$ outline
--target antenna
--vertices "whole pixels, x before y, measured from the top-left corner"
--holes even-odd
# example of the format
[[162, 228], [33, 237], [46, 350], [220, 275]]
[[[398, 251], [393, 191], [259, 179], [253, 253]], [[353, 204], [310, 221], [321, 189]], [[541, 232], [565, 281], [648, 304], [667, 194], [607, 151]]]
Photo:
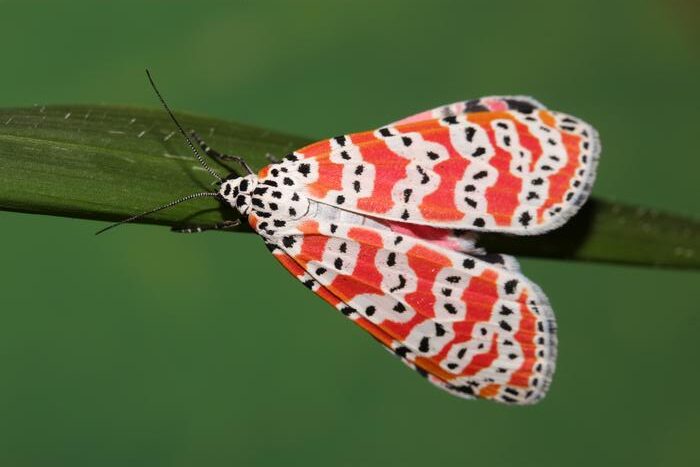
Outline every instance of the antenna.
[[218, 196], [218, 193], [212, 192], [202, 192], [188, 195], [184, 197], [147, 211], [112, 224], [96, 232], [95, 235], [98, 235], [117, 226], [133, 221], [145, 216], [159, 211], [173, 206], [180, 203], [193, 199], [203, 197], [214, 197]]
[[220, 182], [223, 181], [221, 177], [208, 166], [182, 127], [167, 104], [156, 86], [148, 69], [145, 69], [146, 73], [151, 86], [162, 104], [170, 117], [186, 141], [196, 158], [209, 174]]

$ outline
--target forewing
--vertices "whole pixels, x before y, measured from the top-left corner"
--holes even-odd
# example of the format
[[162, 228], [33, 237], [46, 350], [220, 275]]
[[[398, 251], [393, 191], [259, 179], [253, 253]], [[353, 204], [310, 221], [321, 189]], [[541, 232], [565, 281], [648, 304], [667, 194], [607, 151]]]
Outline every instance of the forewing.
[[446, 106], [451, 114], [466, 107], [473, 110], [437, 119], [422, 120], [415, 117], [372, 131], [341, 136], [315, 143], [290, 154], [282, 163], [263, 169], [259, 176], [292, 185], [312, 199], [344, 209], [387, 220], [435, 227], [528, 234], [545, 232], [561, 225], [578, 210], [588, 196], [594, 179], [599, 147], [596, 131], [588, 124], [568, 115], [547, 110], [538, 103], [512, 98], [484, 98], [469, 104]]
[[532, 403], [544, 396], [554, 370], [556, 351], [555, 321], [547, 300], [539, 288], [518, 272], [410, 235], [400, 234], [370, 221], [364, 224], [323, 222], [313, 217], [286, 234], [274, 254], [285, 267], [320, 296], [340, 310], [435, 385], [457, 395], [468, 398], [478, 397], [516, 404]]

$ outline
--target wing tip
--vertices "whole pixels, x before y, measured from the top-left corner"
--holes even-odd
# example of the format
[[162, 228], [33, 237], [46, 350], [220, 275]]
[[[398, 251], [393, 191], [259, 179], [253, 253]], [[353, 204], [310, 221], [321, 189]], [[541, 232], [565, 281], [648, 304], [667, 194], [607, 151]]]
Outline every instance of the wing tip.
[[[559, 206], [554, 205], [560, 209], [532, 227], [519, 229], [512, 229], [508, 232], [518, 235], [540, 235], [556, 229], [564, 225], [579, 211], [589, 198], [596, 178], [598, 166], [602, 149], [602, 145], [599, 133], [595, 127], [585, 121], [567, 114], [556, 112], [559, 118], [566, 119], [574, 119], [579, 127], [577, 133], [582, 136], [581, 147], [587, 152], [581, 154], [582, 164], [577, 170], [581, 172], [579, 176], [571, 179], [571, 185], [578, 181], [578, 186], [573, 186], [567, 190], [568, 199], [563, 200]], [[588, 143], [588, 148], [584, 147], [585, 143]], [[493, 230], [499, 232], [502, 230]]]
[[[539, 335], [544, 338], [544, 343], [537, 343], [535, 358], [532, 368], [532, 373], [528, 377], [528, 386], [500, 384], [494, 392], [484, 391], [485, 386], [489, 386], [488, 381], [480, 381], [479, 384], [473, 386], [463, 381], [458, 384], [444, 380], [437, 375], [424, 372], [423, 376], [435, 386], [456, 397], [469, 400], [479, 399], [493, 401], [507, 405], [516, 405], [521, 406], [538, 404], [548, 394], [556, 368], [557, 350], [558, 343], [556, 318], [548, 299], [540, 287], [518, 273], [519, 279], [525, 281], [532, 290], [538, 312], [535, 327], [539, 329], [538, 323], [543, 323]], [[408, 366], [418, 371], [417, 367], [412, 362], [404, 361]]]

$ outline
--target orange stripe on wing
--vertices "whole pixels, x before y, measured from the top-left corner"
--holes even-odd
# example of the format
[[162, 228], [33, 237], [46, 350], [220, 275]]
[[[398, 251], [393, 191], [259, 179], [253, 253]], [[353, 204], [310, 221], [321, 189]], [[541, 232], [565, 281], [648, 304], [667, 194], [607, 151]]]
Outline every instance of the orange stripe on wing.
[[483, 369], [491, 366], [492, 364], [499, 356], [497, 343], [498, 333], [494, 333], [491, 342], [489, 349], [485, 352], [474, 356], [465, 369], [461, 372], [461, 376], [472, 376], [474, 375]]
[[498, 298], [498, 293], [496, 281], [499, 275], [494, 271], [486, 268], [480, 275], [471, 278], [468, 286], [461, 297], [467, 308], [465, 319], [461, 321], [455, 322], [453, 328], [456, 335], [461, 337], [460, 341], [463, 342], [470, 340], [473, 332], [473, 328], [479, 323], [484, 322], [489, 322], [493, 311], [493, 307]]
[[373, 213], [384, 213], [390, 210], [394, 205], [392, 197], [392, 190], [398, 181], [406, 178], [406, 166], [410, 162], [391, 151], [384, 141], [377, 139], [370, 131], [352, 136], [353, 143], [358, 144], [364, 161], [374, 166], [375, 172], [375, 179], [372, 194], [367, 197], [359, 199], [357, 203], [358, 209]]
[[561, 137], [567, 153], [567, 164], [560, 170], [554, 173], [548, 177], [549, 183], [549, 195], [547, 199], [538, 210], [538, 219], [541, 221], [546, 210], [555, 204], [562, 202], [565, 194], [570, 187], [571, 181], [581, 166], [579, 159], [580, 153], [580, 145], [581, 137], [570, 133], [562, 132]]
[[408, 261], [410, 268], [414, 271], [417, 278], [417, 282], [416, 291], [406, 295], [405, 299], [408, 304], [422, 316], [431, 318], [435, 316], [434, 312], [435, 298], [431, 292], [437, 275], [442, 268], [451, 266], [452, 262], [449, 258], [426, 247], [419, 245], [415, 245], [407, 253]]
[[329, 237], [318, 235], [318, 223], [315, 221], [305, 221], [299, 228], [306, 234], [301, 237], [302, 244], [300, 253], [295, 256], [295, 260], [299, 262], [304, 268], [310, 261], [320, 262], [323, 256]]
[[438, 129], [423, 133], [423, 139], [442, 145], [448, 152], [449, 158], [433, 167], [433, 171], [440, 177], [440, 183], [437, 189], [423, 198], [420, 207], [421, 213], [426, 220], [453, 221], [462, 219], [464, 215], [457, 207], [455, 203], [455, 187], [462, 177], [469, 164], [467, 160], [457, 153], [450, 140], [449, 130], [443, 126]]
[[512, 155], [507, 151], [501, 148], [497, 144], [494, 132], [491, 125], [492, 121], [498, 119], [507, 119], [513, 121], [513, 117], [508, 112], [483, 112], [467, 115], [467, 119], [481, 126], [487, 134], [495, 153], [488, 163], [497, 170], [498, 175], [495, 184], [486, 189], [485, 196], [487, 203], [487, 212], [492, 215], [497, 225], [502, 226], [511, 225], [514, 212], [520, 204], [519, 195], [522, 188], [522, 179], [512, 174], [510, 170]]
[[323, 140], [305, 147], [297, 151], [303, 158], [316, 158], [319, 165], [319, 171], [318, 180], [308, 185], [306, 188], [313, 197], [320, 199], [325, 198], [330, 190], [342, 190], [342, 177], [343, 165], [335, 163], [330, 160], [330, 140]]

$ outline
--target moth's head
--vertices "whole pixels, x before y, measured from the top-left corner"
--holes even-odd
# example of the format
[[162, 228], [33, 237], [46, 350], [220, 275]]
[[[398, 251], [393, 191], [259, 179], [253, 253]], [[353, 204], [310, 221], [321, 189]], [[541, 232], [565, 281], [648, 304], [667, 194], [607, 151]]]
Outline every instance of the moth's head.
[[229, 204], [243, 215], [247, 215], [252, 207], [251, 203], [251, 199], [253, 192], [257, 185], [257, 176], [253, 174], [242, 177], [237, 176], [224, 179], [221, 184], [219, 190], [219, 195]]

